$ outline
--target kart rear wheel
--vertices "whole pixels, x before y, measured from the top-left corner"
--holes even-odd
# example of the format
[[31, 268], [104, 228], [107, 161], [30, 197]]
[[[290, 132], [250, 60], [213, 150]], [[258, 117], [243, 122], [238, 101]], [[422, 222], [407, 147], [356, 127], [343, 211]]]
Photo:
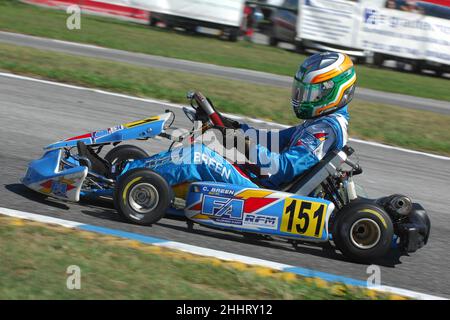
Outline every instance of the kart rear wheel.
[[133, 160], [141, 159], [149, 157], [148, 153], [142, 149], [136, 146], [132, 145], [121, 145], [112, 149], [105, 155], [104, 159], [110, 163], [115, 169], [115, 173], [120, 173], [123, 165], [126, 161]]
[[123, 175], [118, 182], [114, 196], [114, 203], [117, 210], [124, 218], [133, 223], [141, 225], [150, 225], [157, 222], [164, 216], [172, 201], [172, 191], [165, 179], [158, 174], [148, 169], [142, 169], [138, 168], [130, 171]]
[[332, 234], [335, 245], [346, 257], [358, 262], [371, 262], [387, 254], [390, 248], [394, 233], [392, 221], [389, 215], [381, 208], [373, 203], [361, 202], [353, 202], [348, 205], [337, 213], [337, 217], [334, 226], [334, 230]]

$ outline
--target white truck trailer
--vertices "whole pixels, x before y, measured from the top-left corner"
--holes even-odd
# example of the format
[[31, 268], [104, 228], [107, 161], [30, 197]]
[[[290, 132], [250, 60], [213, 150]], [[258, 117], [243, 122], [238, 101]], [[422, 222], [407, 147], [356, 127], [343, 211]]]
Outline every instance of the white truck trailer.
[[232, 41], [236, 41], [239, 33], [243, 18], [245, 0], [149, 0], [99, 0], [99, 1], [116, 4], [148, 11], [150, 12], [150, 24], [155, 25], [158, 21], [162, 21], [169, 27], [180, 27], [189, 31], [196, 31], [200, 28], [206, 28], [220, 31]]

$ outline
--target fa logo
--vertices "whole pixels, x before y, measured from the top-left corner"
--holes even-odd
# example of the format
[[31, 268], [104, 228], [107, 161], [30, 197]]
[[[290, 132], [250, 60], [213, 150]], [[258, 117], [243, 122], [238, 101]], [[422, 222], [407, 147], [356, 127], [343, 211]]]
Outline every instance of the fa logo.
[[205, 214], [218, 217], [223, 217], [235, 219], [239, 219], [242, 218], [243, 207], [244, 201], [240, 199], [226, 198], [206, 195], [204, 198], [202, 211]]
[[66, 13], [70, 15], [67, 19], [66, 21], [66, 25], [68, 30], [80, 30], [81, 28], [81, 10], [79, 6], [76, 5], [72, 5], [67, 8]]
[[67, 278], [66, 285], [67, 289], [72, 290], [80, 290], [81, 288], [81, 270], [78, 265], [77, 267], [76, 265], [72, 265], [67, 268], [66, 272], [69, 276]]

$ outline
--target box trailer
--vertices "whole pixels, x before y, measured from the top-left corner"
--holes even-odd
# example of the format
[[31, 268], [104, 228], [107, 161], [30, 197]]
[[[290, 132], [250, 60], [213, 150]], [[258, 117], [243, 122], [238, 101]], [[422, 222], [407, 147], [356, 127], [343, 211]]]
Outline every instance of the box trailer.
[[299, 12], [297, 22], [297, 33], [296, 40], [299, 46], [321, 50], [341, 51], [364, 60], [368, 60], [377, 65], [381, 65], [384, 60], [393, 60], [410, 64], [413, 70], [418, 72], [423, 69], [432, 69], [438, 73], [449, 72], [450, 60], [450, 7], [435, 3], [440, 0], [427, 1], [373, 0], [299, 0]]
[[100, 1], [117, 4], [149, 11], [150, 15], [149, 21], [151, 25], [155, 25], [159, 21], [163, 21], [168, 27], [180, 27], [190, 31], [197, 31], [201, 28], [205, 28], [222, 31], [231, 41], [236, 41], [239, 33], [243, 18], [245, 0], [143, 0], [100, 0]]

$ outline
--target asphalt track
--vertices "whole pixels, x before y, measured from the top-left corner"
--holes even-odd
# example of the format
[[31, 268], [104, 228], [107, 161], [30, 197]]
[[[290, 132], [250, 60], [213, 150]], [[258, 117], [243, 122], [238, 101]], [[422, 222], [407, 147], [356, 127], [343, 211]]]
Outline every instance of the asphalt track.
[[[165, 218], [152, 227], [141, 227], [122, 222], [110, 204], [85, 203], [75, 204], [45, 199], [23, 187], [19, 182], [29, 161], [42, 155], [42, 146], [60, 139], [161, 113], [168, 107], [163, 103], [150, 103], [143, 100], [105, 94], [92, 90], [82, 90], [9, 77], [0, 76], [0, 136], [1, 141], [0, 164], [0, 207], [4, 207], [134, 232], [185, 243], [318, 270], [363, 280], [367, 278], [366, 266], [345, 261], [340, 254], [308, 246], [300, 247], [297, 252], [288, 244], [269, 242], [245, 242], [241, 236], [196, 226], [194, 233], [188, 232], [184, 222]], [[364, 186], [369, 194], [374, 197], [393, 193], [403, 192], [424, 205], [432, 219], [432, 233], [428, 246], [411, 255], [399, 257], [395, 254], [378, 263], [381, 267], [382, 284], [450, 298], [450, 277], [448, 273], [450, 262], [447, 245], [450, 232], [449, 199], [450, 160], [443, 159], [365, 144], [352, 142], [352, 146], [356, 149], [362, 166], [366, 172], [356, 180]], [[137, 143], [150, 152], [160, 151], [168, 145], [165, 141], [152, 140]], [[189, 124], [179, 108], [169, 107], [176, 113], [177, 119], [174, 126], [186, 128]]]
[[[46, 50], [50, 50], [65, 53], [89, 57], [93, 57], [128, 63], [143, 66], [181, 71], [193, 73], [210, 75], [235, 80], [244, 81], [257, 84], [269, 85], [289, 88], [292, 84], [292, 77], [277, 75], [261, 72], [235, 68], [226, 67], [203, 63], [184, 60], [111, 49], [90, 45], [69, 42], [0, 31], [0, 42]], [[430, 111], [445, 114], [450, 114], [450, 102], [436, 100], [416, 97], [400, 94], [390, 93], [363, 88], [358, 88], [355, 94], [355, 98], [366, 101], [400, 106], [402, 107]]]

